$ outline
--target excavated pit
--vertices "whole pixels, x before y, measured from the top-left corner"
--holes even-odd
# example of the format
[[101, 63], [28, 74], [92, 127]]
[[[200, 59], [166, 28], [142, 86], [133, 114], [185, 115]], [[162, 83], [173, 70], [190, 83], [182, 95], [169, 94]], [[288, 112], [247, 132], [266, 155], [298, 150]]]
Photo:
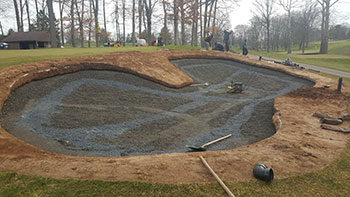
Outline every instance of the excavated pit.
[[[30, 82], [14, 90], [6, 101], [1, 112], [1, 121], [2, 127], [15, 136], [46, 151], [78, 156], [118, 156], [181, 152], [189, 151], [184, 145], [199, 146], [207, 142], [231, 133], [231, 138], [208, 147], [208, 150], [216, 150], [229, 149], [259, 141], [273, 135], [275, 131], [272, 121], [274, 97], [283, 95], [296, 89], [312, 86], [312, 82], [285, 74], [281, 72], [250, 66], [227, 60], [190, 59], [172, 60], [173, 64], [193, 78], [195, 84], [209, 83], [209, 86], [189, 86], [179, 89], [169, 88], [127, 73], [112, 71], [81, 71]], [[231, 81], [241, 81], [245, 85], [243, 93], [235, 94], [227, 94], [226, 90]]]

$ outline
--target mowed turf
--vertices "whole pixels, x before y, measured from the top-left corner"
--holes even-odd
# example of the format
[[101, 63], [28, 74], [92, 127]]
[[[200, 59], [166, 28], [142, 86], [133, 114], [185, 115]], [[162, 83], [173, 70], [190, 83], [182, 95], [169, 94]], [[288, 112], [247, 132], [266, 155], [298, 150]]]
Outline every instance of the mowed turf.
[[[266, 57], [277, 59], [284, 60], [289, 57], [292, 61], [302, 63], [334, 69], [343, 71], [350, 72], [350, 40], [344, 40], [340, 41], [329, 41], [329, 49], [328, 54], [322, 54], [302, 55], [298, 47], [293, 47], [292, 54], [288, 54], [284, 51], [276, 52], [272, 52], [268, 53], [263, 51], [250, 51], [249, 53], [261, 56]], [[310, 43], [308, 48], [305, 51], [305, 53], [319, 53], [320, 44], [319, 42], [315, 43]]]
[[171, 46], [161, 47], [152, 46], [150, 47], [134, 47], [130, 46], [124, 47], [101, 47], [95, 48], [97, 47], [86, 48], [88, 47], [82, 48], [66, 48], [46, 49], [24, 50], [0, 50], [0, 69], [6, 67], [26, 63], [33, 62], [37, 62], [46, 60], [59, 59], [71, 57], [83, 56], [103, 54], [115, 52], [126, 52], [130, 51], [149, 52], [156, 51], [162, 49], [178, 49], [185, 50], [200, 49], [199, 47], [187, 46], [179, 46], [169, 45]]
[[31, 62], [35, 62], [47, 60], [67, 58], [68, 57], [84, 56], [102, 54], [120, 51], [120, 52], [125, 51], [140, 51], [145, 52], [159, 50], [155, 47], [118, 47], [120, 48], [114, 47], [101, 47], [97, 48], [93, 47], [94, 48], [68, 48], [46, 49], [24, 50], [0, 50], [0, 68], [20, 64]]

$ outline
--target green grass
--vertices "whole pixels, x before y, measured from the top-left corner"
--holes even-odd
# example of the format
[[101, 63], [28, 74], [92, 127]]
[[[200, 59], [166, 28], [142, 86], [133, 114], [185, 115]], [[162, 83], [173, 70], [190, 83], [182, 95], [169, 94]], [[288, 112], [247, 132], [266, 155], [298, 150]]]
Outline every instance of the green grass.
[[[182, 184], [165, 184], [137, 182], [114, 182], [90, 180], [60, 179], [47, 178], [35, 176], [23, 175], [15, 173], [6, 173], [2, 172], [0, 175], [0, 196], [192, 196], [226, 196], [221, 187], [216, 182], [206, 183]], [[271, 183], [266, 183], [258, 180], [254, 180], [233, 182], [226, 182], [227, 185], [236, 196], [333, 196], [348, 196], [350, 191], [350, 143], [348, 143], [346, 148], [337, 159], [328, 166], [323, 169], [317, 170], [313, 172], [295, 176], [284, 179], [276, 179]]]
[[200, 49], [199, 47], [185, 46], [180, 46], [170, 45], [165, 47], [123, 47], [101, 47], [95, 48], [97, 47], [87, 48], [71, 48], [69, 47], [61, 49], [62, 48], [54, 49], [46, 49], [24, 50], [0, 50], [0, 68], [3, 68], [9, 66], [26, 63], [33, 62], [37, 62], [47, 60], [58, 59], [72, 57], [93, 55], [110, 53], [113, 52], [121, 52], [134, 51], [147, 52], [156, 51], [162, 49], [172, 49], [185, 50]]
[[0, 50], [0, 68], [1, 68], [18, 64], [48, 60], [65, 58], [69, 57], [84, 56], [109, 53], [120, 51], [124, 52], [127, 51], [140, 51], [145, 52], [150, 51], [154, 51], [159, 50], [155, 47], [121, 47], [117, 48], [109, 47], [100, 47], [98, 48], [81, 48], [47, 49], [25, 50]]
[[[305, 55], [301, 55], [301, 51], [295, 45], [292, 49], [292, 54], [288, 55], [285, 51], [273, 52], [268, 53], [263, 51], [249, 51], [250, 55], [251, 54], [277, 59], [284, 60], [289, 57], [292, 61], [302, 63], [334, 69], [343, 71], [350, 72], [350, 40], [345, 40], [341, 41], [333, 41], [329, 42], [329, 54]], [[310, 43], [308, 48], [305, 51], [305, 53], [315, 53], [319, 52], [320, 45], [319, 41], [314, 43]], [[241, 52], [238, 48], [237, 52]]]

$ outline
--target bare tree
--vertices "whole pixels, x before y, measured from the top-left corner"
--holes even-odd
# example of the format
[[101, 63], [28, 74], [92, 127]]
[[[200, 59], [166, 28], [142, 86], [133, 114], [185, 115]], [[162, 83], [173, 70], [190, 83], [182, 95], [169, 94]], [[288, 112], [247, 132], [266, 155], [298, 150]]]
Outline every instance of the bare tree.
[[139, 0], [138, 6], [139, 22], [139, 38], [141, 37], [142, 31], [142, 25], [143, 9], [143, 0]]
[[51, 46], [53, 48], [57, 48], [56, 29], [55, 31], [55, 18], [53, 8], [53, 4], [52, 0], [47, 0], [47, 4], [49, 13], [49, 18], [50, 30]]
[[320, 53], [323, 54], [327, 54], [328, 52], [328, 48], [329, 30], [330, 12], [330, 8], [338, 2], [340, 1], [338, 0], [333, 0], [335, 1], [329, 0], [317, 0], [317, 1], [321, 6], [322, 19], [321, 26], [321, 42]]
[[92, 30], [93, 14], [92, 4], [93, 4], [92, 0], [89, 0], [89, 13], [88, 26], [89, 30], [88, 33], [88, 46], [90, 49], [91, 45], [91, 39], [92, 35], [91, 37]]
[[290, 54], [291, 54], [292, 36], [291, 31], [292, 33], [291, 22], [291, 13], [293, 8], [298, 4], [298, 0], [279, 0], [279, 3], [287, 13], [288, 20], [287, 35], [287, 53]]
[[191, 40], [191, 46], [198, 46], [198, 15], [199, 1], [197, 0], [192, 0], [191, 3], [192, 3], [190, 9], [190, 13], [192, 13], [191, 20], [192, 18], [192, 23]]
[[23, 21], [24, 9], [23, 0], [19, 0], [19, 5], [20, 3], [19, 7], [20, 13], [20, 18], [21, 30], [23, 33], [24, 29], [24, 25]]
[[79, 10], [78, 3], [79, 2], [75, 1], [76, 10], [78, 17], [79, 27], [80, 39], [80, 44], [82, 49], [84, 46], [84, 9], [85, 5], [84, 4], [84, 0], [81, 0], [81, 10]]
[[126, 13], [125, 15], [126, 9], [125, 4], [126, 6], [126, 0], [122, 0], [123, 10], [123, 46], [125, 47], [126, 38], [126, 34], [125, 25], [126, 27], [125, 21]]
[[302, 11], [302, 16], [301, 20], [302, 26], [302, 33], [301, 46], [302, 52], [304, 55], [305, 47], [309, 46], [308, 45], [309, 37], [309, 33], [318, 14], [317, 8], [317, 4], [312, 1], [313, 0], [309, 0], [305, 2], [305, 5]]
[[185, 30], [186, 16], [185, 12], [186, 8], [185, 9], [186, 4], [185, 6], [185, 2], [184, 0], [180, 0], [178, 1], [179, 3], [180, 12], [181, 18], [180, 17], [181, 21], [180, 19], [181, 27], [181, 44], [184, 45], [186, 44], [186, 34]]
[[267, 52], [269, 52], [270, 48], [270, 32], [271, 18], [274, 12], [273, 8], [274, 4], [274, 0], [255, 0], [254, 4], [256, 9], [256, 13], [255, 14], [263, 19], [263, 24], [266, 29], [266, 44]]
[[152, 27], [152, 19], [153, 11], [155, 6], [158, 1], [159, 0], [155, 0], [152, 4], [152, 0], [148, 0], [148, 3], [147, 0], [143, 0], [145, 6], [147, 22], [147, 41], [149, 45], [151, 45]]
[[20, 20], [20, 15], [18, 5], [17, 0], [13, 0], [14, 4], [16, 18], [17, 28], [18, 32], [23, 32], [23, 28], [22, 24]]
[[202, 26], [203, 28], [202, 23], [202, 0], [199, 0], [199, 7], [200, 11], [199, 12], [200, 26], [200, 38], [201, 44], [202, 46], [203, 36], [203, 30]]
[[179, 17], [178, 14], [179, 16], [178, 1], [180, 0], [174, 0], [174, 7], [173, 5], [174, 12], [173, 10], [174, 14], [173, 12], [174, 17], [173, 15], [174, 23], [174, 44], [177, 45], [178, 43], [178, 17]]
[[3, 27], [1, 22], [0, 20], [0, 25], [1, 35], [4, 35]]
[[90, 0], [92, 1], [92, 5], [94, 13], [95, 25], [95, 35], [96, 47], [99, 47], [99, 31], [100, 29], [98, 17], [99, 6], [98, 2], [100, 1], [98, 0]]
[[121, 40], [120, 31], [119, 16], [119, 9], [118, 0], [116, 0], [115, 5], [114, 14], [114, 18], [116, 25], [116, 31], [117, 37], [117, 41], [120, 41]]
[[135, 4], [136, 4], [135, 0], [132, 0], [132, 46], [135, 46], [135, 25], [136, 27], [135, 22], [135, 11], [136, 13]]
[[39, 17], [38, 14], [39, 16], [38, 2], [39, 1], [35, 0], [36, 16], [36, 17], [37, 22]]
[[32, 31], [31, 30], [30, 15], [29, 8], [28, 0], [25, 0], [25, 3], [27, 15], [28, 29], [28, 31]]
[[105, 0], [103, 0], [103, 11], [104, 25], [104, 29], [107, 34], [107, 28], [106, 15], [105, 4]]
[[[59, 5], [60, 21], [60, 25], [61, 39], [61, 43], [63, 47], [64, 45], [64, 33], [63, 20], [63, 16], [64, 6], [66, 2], [66, 0], [60, 0], [58, 1]], [[36, 1], [36, 9], [38, 9], [37, 6], [37, 0]]]
[[71, 46], [74, 47], [75, 47], [75, 22], [74, 7], [76, 0], [71, 0], [70, 9], [70, 19], [71, 25], [70, 23], [71, 27], [70, 33], [71, 39]]

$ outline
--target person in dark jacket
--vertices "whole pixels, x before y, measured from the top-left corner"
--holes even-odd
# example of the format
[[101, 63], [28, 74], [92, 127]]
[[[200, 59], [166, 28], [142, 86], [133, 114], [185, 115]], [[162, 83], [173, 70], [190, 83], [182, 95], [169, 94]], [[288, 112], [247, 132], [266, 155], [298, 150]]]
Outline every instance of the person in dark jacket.
[[215, 45], [213, 46], [215, 46], [213, 50], [215, 50], [219, 51], [224, 52], [225, 50], [223, 45], [219, 43], [215, 43]]
[[208, 50], [210, 45], [210, 43], [213, 37], [213, 34], [211, 34], [204, 39], [205, 43], [205, 47], [207, 51]]
[[242, 50], [243, 52], [242, 53], [243, 55], [247, 55], [248, 53], [247, 45], [247, 41], [245, 38], [242, 43]]
[[230, 49], [230, 41], [229, 43], [230, 34], [234, 32], [230, 31], [230, 32], [226, 30], [224, 30], [224, 37], [225, 51], [229, 51]]

